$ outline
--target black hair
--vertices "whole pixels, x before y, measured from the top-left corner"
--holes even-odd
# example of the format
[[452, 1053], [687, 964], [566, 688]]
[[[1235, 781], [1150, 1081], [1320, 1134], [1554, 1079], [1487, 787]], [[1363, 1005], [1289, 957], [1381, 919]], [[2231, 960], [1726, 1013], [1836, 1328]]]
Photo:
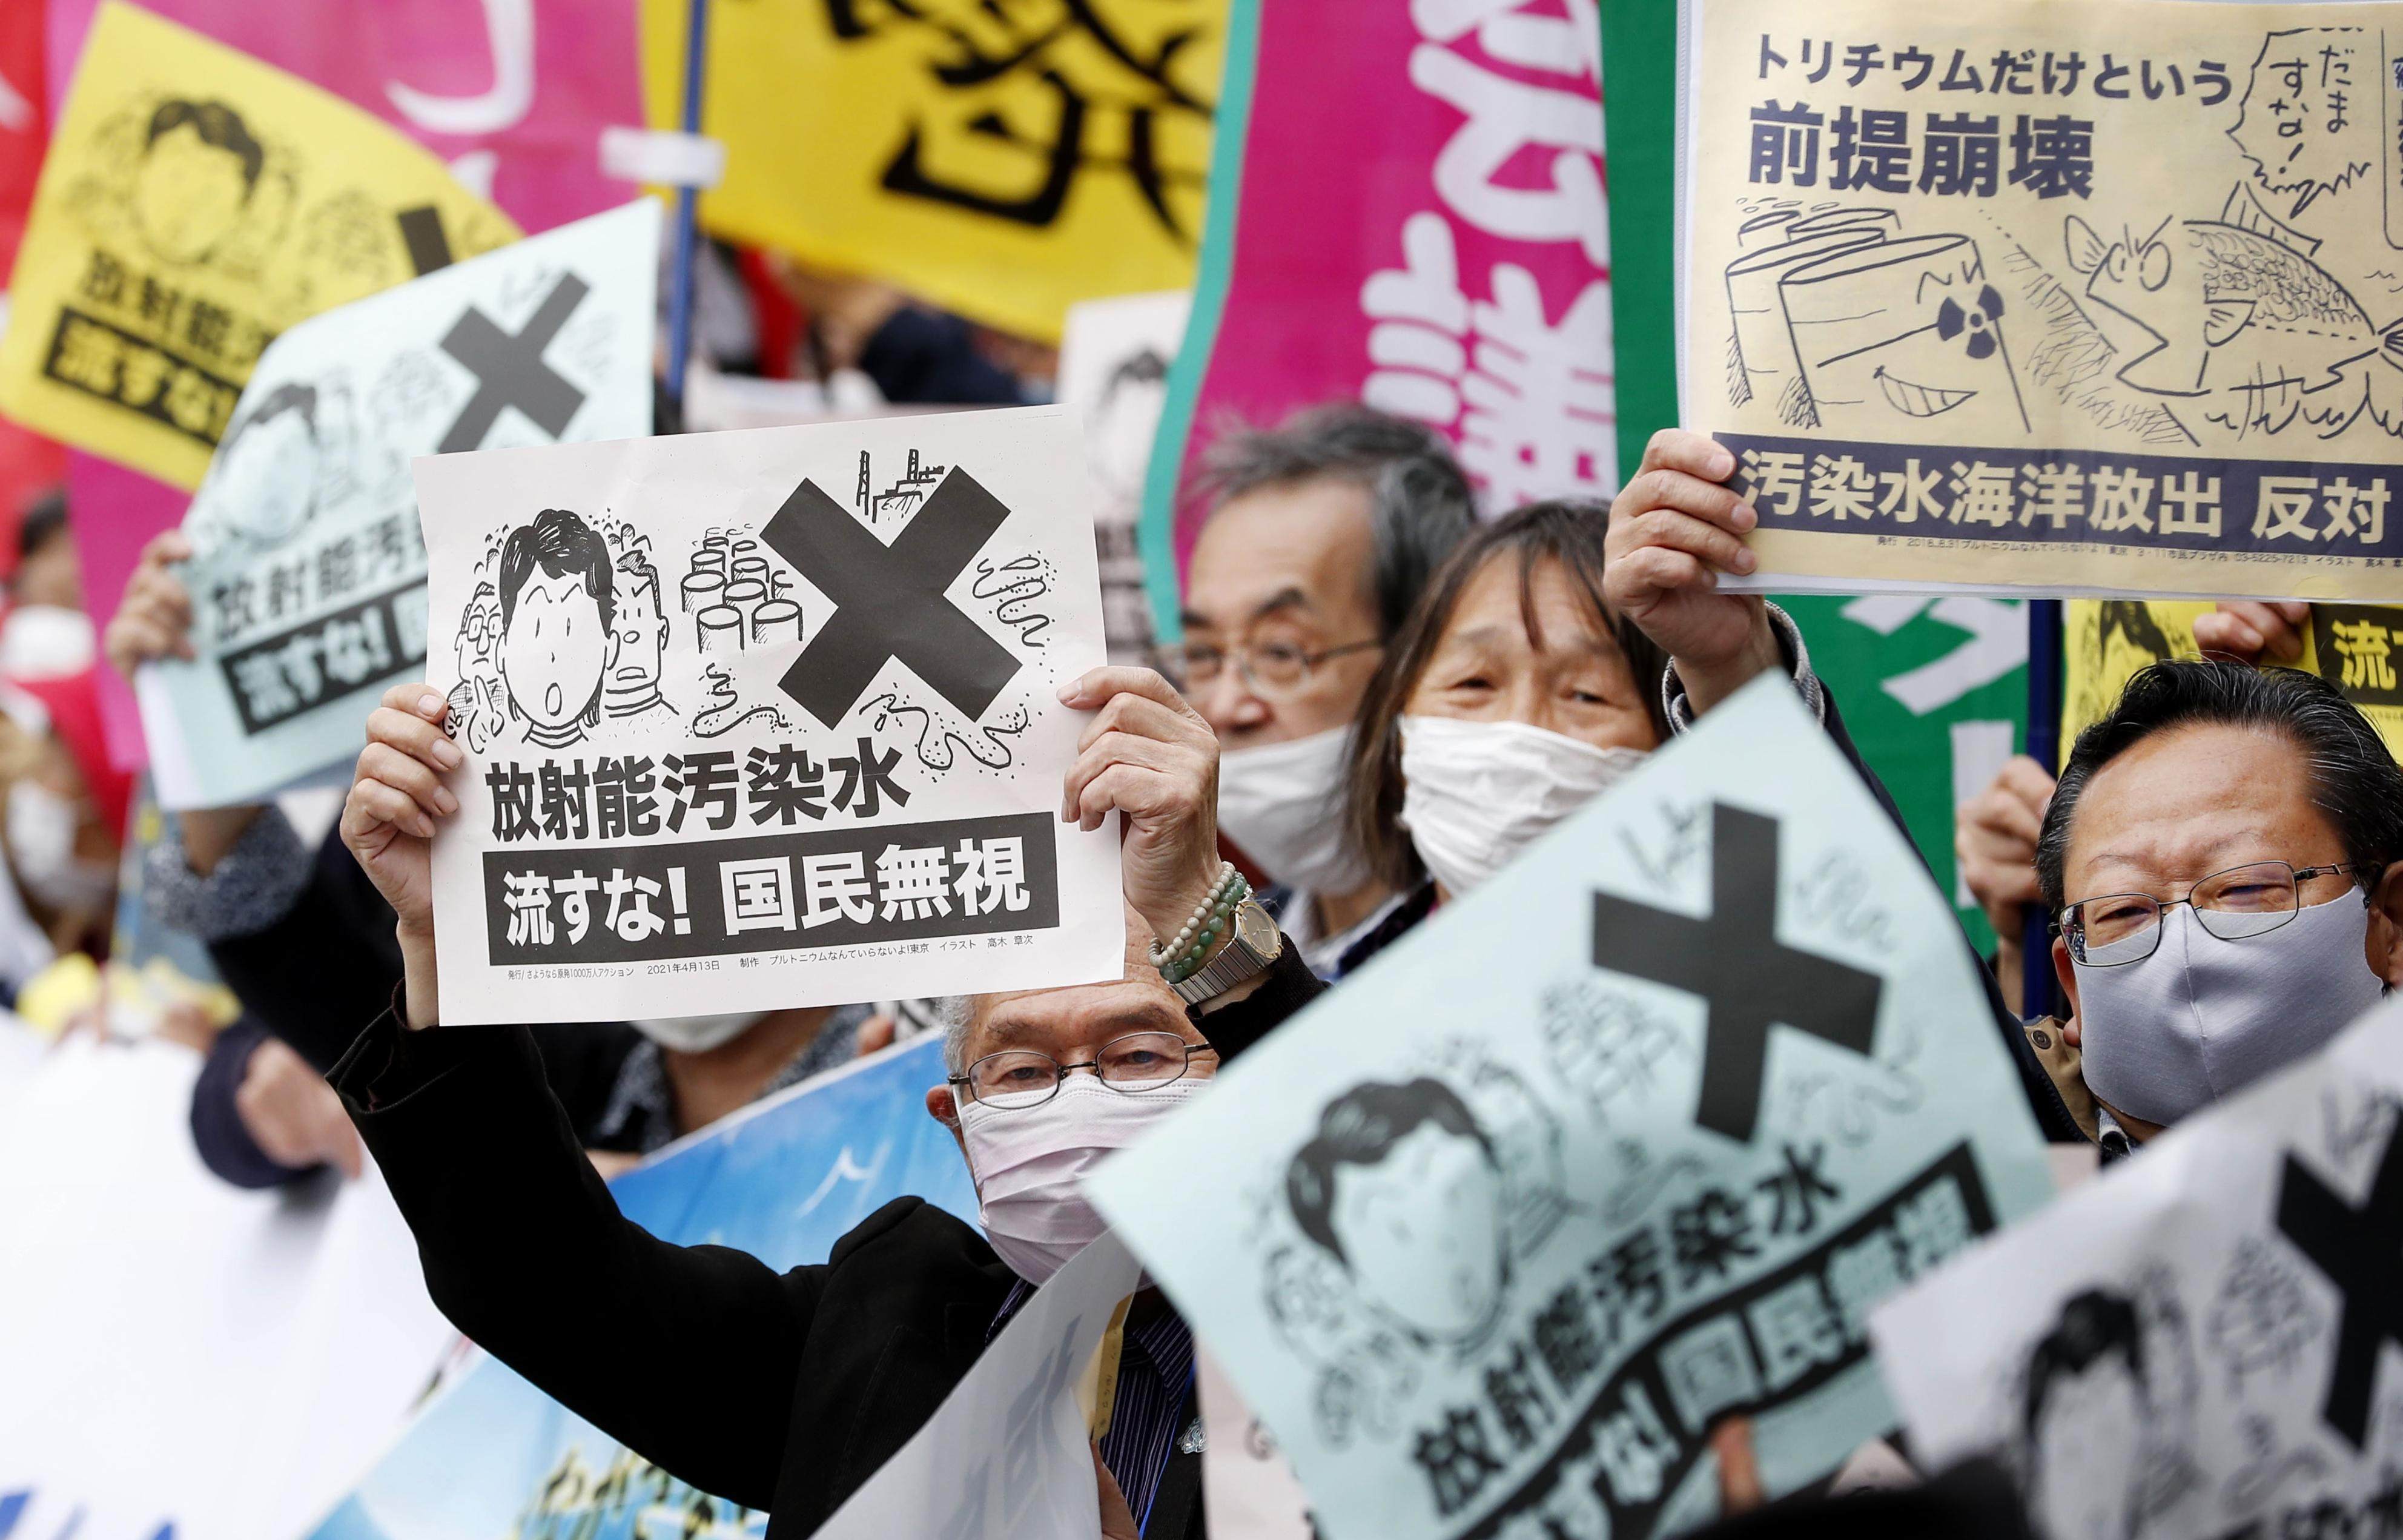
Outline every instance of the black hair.
[[1372, 1166], [1382, 1162], [1396, 1144], [1430, 1122], [1450, 1134], [1475, 1140], [1490, 1164], [1499, 1167], [1493, 1146], [1458, 1095], [1441, 1080], [1422, 1076], [1403, 1084], [1367, 1082], [1354, 1087], [1323, 1108], [1317, 1134], [1294, 1156], [1287, 1169], [1285, 1184], [1288, 1203], [1301, 1231], [1348, 1266], [1349, 1260], [1331, 1223], [1337, 1171], [1342, 1165]]
[[531, 523], [512, 530], [503, 548], [497, 575], [504, 629], [512, 621], [518, 597], [535, 565], [553, 579], [572, 571], [581, 575], [585, 590], [594, 598], [604, 631], [614, 628], [613, 561], [604, 538], [571, 510], [545, 509]]
[[172, 97], [160, 104], [151, 116], [145, 143], [146, 150], [165, 135], [188, 125], [193, 129], [202, 143], [233, 154], [243, 162], [246, 198], [254, 191], [264, 168], [265, 150], [232, 107], [220, 101], [196, 102]]
[[2093, 775], [2115, 758], [2159, 733], [2191, 725], [2225, 726], [2274, 731], [2295, 745], [2308, 761], [2312, 799], [2335, 826], [2360, 885], [2371, 887], [2384, 867], [2403, 855], [2403, 772], [2367, 717], [2335, 687], [2314, 674], [2290, 669], [2263, 669], [2228, 659], [2171, 659], [2150, 664], [2132, 676], [2114, 707], [2077, 736], [2043, 821], [2035, 856], [2039, 884], [2046, 904], [2056, 911], [2064, 905], [2065, 860], [2077, 807]]
[[1382, 636], [1390, 638], [1402, 627], [1434, 572], [1477, 524], [1471, 486], [1441, 437], [1420, 424], [1347, 400], [1302, 409], [1271, 430], [1236, 424], [1221, 430], [1203, 455], [1201, 482], [1214, 508], [1253, 491], [1333, 479], [1359, 485], [1370, 493], [1373, 552], [1370, 586]]
[[68, 505], [63, 490], [52, 489], [42, 493], [26, 506], [18, 530], [17, 546], [20, 564], [51, 541], [66, 534], [68, 520]]
[[243, 435], [285, 414], [298, 414], [313, 439], [316, 439], [318, 394], [313, 385], [304, 382], [287, 382], [269, 394], [254, 411], [234, 423], [220, 444], [218, 453], [228, 454]]
[[2146, 1382], [2142, 1333], [2133, 1303], [2126, 1297], [2089, 1289], [2065, 1301], [2054, 1328], [2037, 1342], [2031, 1354], [2023, 1404], [2023, 1429], [2031, 1442], [2035, 1438], [2046, 1401], [2057, 1378], [2083, 1374], [2107, 1356], [2118, 1354], [2141, 1388]]

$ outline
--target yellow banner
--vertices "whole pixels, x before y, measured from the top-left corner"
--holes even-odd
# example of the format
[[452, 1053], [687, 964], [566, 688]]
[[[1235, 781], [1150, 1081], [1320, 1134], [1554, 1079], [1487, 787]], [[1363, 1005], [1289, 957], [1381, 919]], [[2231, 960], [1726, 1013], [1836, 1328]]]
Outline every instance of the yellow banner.
[[2396, 602], [2403, 592], [2403, 5], [1909, 0], [1697, 0], [1683, 139], [1682, 417], [1736, 451], [1761, 525], [1752, 543], [1766, 582], [1870, 587], [1923, 581], [2164, 598], [2238, 596]]
[[463, 189], [440, 160], [365, 112], [310, 84], [133, 7], [112, 0], [99, 11], [42, 171], [12, 282], [8, 329], [0, 343], [0, 412], [43, 433], [188, 489], [197, 486], [258, 354], [281, 329], [315, 313], [515, 239], [520, 231], [498, 209]]
[[[2109, 708], [2132, 676], [2147, 664], [2167, 658], [2198, 656], [2193, 623], [2214, 606], [2195, 602], [2080, 601], [2064, 606], [2065, 684], [2062, 731], [2064, 747]], [[2313, 606], [2301, 657], [2294, 666], [2321, 675], [2360, 707], [2398, 758], [2403, 758], [2403, 607], [2321, 604]]]
[[[725, 181], [701, 199], [702, 220], [717, 235], [784, 250], [814, 266], [876, 277], [978, 321], [1045, 341], [1057, 341], [1068, 305], [1090, 298], [1188, 286], [1194, 275], [1228, 0], [1045, 0], [1002, 7], [948, 0], [745, 0], [711, 7], [703, 128], [729, 146]], [[685, 0], [644, 0], [646, 86], [654, 124], [679, 124], [687, 18]]]

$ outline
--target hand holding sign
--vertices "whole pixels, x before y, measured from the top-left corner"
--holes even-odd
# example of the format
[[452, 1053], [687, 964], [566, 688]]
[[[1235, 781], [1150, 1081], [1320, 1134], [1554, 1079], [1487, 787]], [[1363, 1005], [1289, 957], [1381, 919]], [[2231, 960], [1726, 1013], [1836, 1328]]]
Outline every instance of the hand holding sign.
[[1061, 819], [1095, 830], [1110, 812], [1125, 812], [1129, 824], [1121, 855], [1127, 902], [1142, 915], [1157, 937], [1169, 937], [1211, 891], [1219, 868], [1215, 817], [1219, 744], [1208, 726], [1164, 678], [1149, 669], [1108, 668], [1093, 670], [1060, 691], [1066, 705], [1101, 707], [1079, 739], [1079, 756], [1066, 778]]
[[1749, 575], [1757, 564], [1742, 537], [1757, 523], [1754, 510], [1724, 483], [1737, 468], [1730, 453], [1702, 435], [1667, 428], [1652, 437], [1639, 468], [1611, 506], [1605, 594], [1615, 612], [1630, 618], [1672, 655], [1694, 707], [1702, 711], [1777, 659], [1777, 645], [1759, 597], [1719, 593], [1718, 574]]
[[440, 728], [449, 703], [428, 686], [415, 683], [393, 687], [367, 723], [368, 746], [361, 756], [339, 826], [345, 845], [395, 911], [407, 972], [408, 1024], [412, 1028], [432, 1025], [436, 1010], [430, 848], [438, 819], [451, 816], [460, 805], [442, 779], [465, 761]]

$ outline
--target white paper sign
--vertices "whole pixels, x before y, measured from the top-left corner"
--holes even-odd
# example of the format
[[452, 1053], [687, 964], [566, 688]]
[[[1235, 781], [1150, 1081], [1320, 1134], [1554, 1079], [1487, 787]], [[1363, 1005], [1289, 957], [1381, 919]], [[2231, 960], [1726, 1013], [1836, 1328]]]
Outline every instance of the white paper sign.
[[262, 354], [183, 524], [196, 553], [182, 574], [192, 596], [194, 660], [165, 660], [144, 671], [139, 689], [160, 801], [170, 809], [249, 803], [300, 776], [356, 755], [361, 722], [383, 688], [419, 674], [426, 653], [425, 564], [407, 467], [415, 456], [469, 450], [638, 436], [648, 432], [660, 204], [647, 197], [313, 317], [280, 336]]
[[1100, 552], [1107, 642], [1113, 662], [1146, 662], [1156, 631], [1136, 533], [1154, 442], [1167, 395], [1167, 378], [1179, 348], [1192, 304], [1188, 290], [1090, 299], [1067, 312], [1058, 370], [1059, 399], [1082, 414], [1096, 499], [1096, 538]]
[[2392, 1535], [2403, 1505], [2403, 1005], [2374, 1011], [2316, 1056], [2157, 1137], [2138, 1154], [1886, 1304], [1870, 1321], [1880, 1364], [1927, 1469], [1976, 1455], [1996, 1456], [2019, 1476], [2040, 1533], [2054, 1540], [2193, 1535]]
[[1116, 823], [1088, 834], [1059, 821], [1063, 779], [1087, 716], [1060, 705], [1058, 689], [1104, 659], [1081, 436], [1061, 409], [1027, 409], [428, 458], [415, 465], [432, 568], [428, 678], [451, 695], [451, 729], [469, 763], [450, 780], [462, 803], [433, 852], [443, 1020], [455, 1023], [668, 1016], [1066, 985], [1118, 977], [1124, 942]]
[[816, 1532], [816, 1540], [892, 1540], [904, 1535], [968, 1540], [1053, 1540], [1098, 1533], [1098, 1496], [1086, 1414], [1077, 1391], [1118, 1305], [1140, 1283], [1140, 1268], [1122, 1245], [1106, 1234], [1075, 1256], [1024, 1304], [927, 1423]]

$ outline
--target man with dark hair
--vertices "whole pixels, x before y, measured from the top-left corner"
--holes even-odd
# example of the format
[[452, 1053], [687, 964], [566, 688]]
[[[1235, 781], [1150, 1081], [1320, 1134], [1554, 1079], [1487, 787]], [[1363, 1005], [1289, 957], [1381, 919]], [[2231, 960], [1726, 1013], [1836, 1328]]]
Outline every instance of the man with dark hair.
[[2172, 660], [2137, 673], [2111, 711], [2078, 736], [2044, 816], [2035, 861], [2043, 903], [2057, 916], [2053, 965], [2073, 1011], [2061, 1034], [2091, 1097], [2104, 1158], [2320, 1047], [2403, 976], [2403, 774], [2368, 721], [2333, 687], [2313, 674], [2229, 661]]
[[1185, 576], [1181, 669], [1186, 692], [1226, 746], [1221, 767], [1221, 829], [1282, 890], [1267, 895], [1313, 965], [1325, 971], [1394, 897], [1346, 840], [1339, 803], [1345, 735], [1387, 641], [1406, 618], [1435, 569], [1475, 524], [1470, 487], [1441, 439], [1423, 426], [1347, 402], [1305, 409], [1274, 429], [1222, 432], [1203, 457], [1203, 484], [1213, 501]]
[[1323, 1109], [1317, 1135], [1296, 1153], [1286, 1171], [1286, 1198], [1299, 1228], [1345, 1267], [1362, 1298], [1424, 1341], [1472, 1341], [1490, 1327], [1500, 1311], [1507, 1277], [1507, 1237], [1503, 1227], [1503, 1175], [1492, 1143], [1458, 1095], [1440, 1080], [1423, 1076], [1400, 1085], [1369, 1081], [1354, 1087]]
[[241, 222], [265, 167], [265, 150], [234, 110], [223, 103], [171, 98], [160, 104], [150, 118], [132, 194], [132, 213], [145, 244], [162, 260], [186, 265], [206, 261]]
[[2022, 1406], [2027, 1482], [2031, 1504], [2049, 1540], [2130, 1540], [2141, 1519], [2140, 1445], [2150, 1420], [2142, 1332], [2136, 1310], [2129, 1298], [2090, 1289], [2068, 1298], [2053, 1329], [2031, 1352]]
[[571, 510], [546, 509], [531, 523], [512, 531], [502, 548], [497, 576], [502, 627], [498, 663], [515, 715], [526, 720], [528, 742], [544, 748], [560, 748], [581, 741], [585, 730], [597, 724], [603, 689], [614, 646], [615, 602], [612, 556], [604, 537]]

